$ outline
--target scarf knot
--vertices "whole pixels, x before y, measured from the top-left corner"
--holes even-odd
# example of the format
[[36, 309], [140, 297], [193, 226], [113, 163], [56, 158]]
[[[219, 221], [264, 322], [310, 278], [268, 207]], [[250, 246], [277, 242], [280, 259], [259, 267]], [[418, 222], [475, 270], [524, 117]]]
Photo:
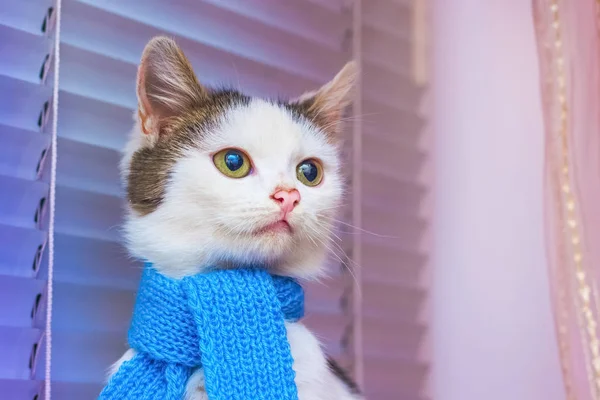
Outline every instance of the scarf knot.
[[187, 381], [196, 369], [203, 367], [206, 390], [210, 400], [246, 400], [250, 399], [279, 400], [297, 400], [298, 396], [294, 380], [293, 361], [287, 339], [284, 321], [296, 321], [304, 315], [304, 295], [301, 287], [294, 279], [270, 275], [262, 269], [244, 269], [216, 271], [180, 279], [167, 278], [147, 264], [143, 271], [128, 337], [130, 347], [137, 351], [131, 360], [124, 362], [108, 383], [100, 395], [101, 400], [155, 399], [183, 400]]

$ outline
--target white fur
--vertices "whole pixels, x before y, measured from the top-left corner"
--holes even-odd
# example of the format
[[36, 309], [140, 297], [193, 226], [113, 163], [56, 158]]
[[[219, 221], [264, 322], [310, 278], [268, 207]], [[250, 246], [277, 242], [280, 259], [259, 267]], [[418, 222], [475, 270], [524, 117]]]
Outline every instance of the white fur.
[[[180, 277], [202, 272], [201, 266], [220, 264], [224, 262], [239, 264], [256, 262], [268, 265], [274, 273], [303, 278], [314, 278], [323, 273], [323, 262], [328, 251], [333, 219], [342, 194], [342, 179], [338, 149], [327, 141], [326, 135], [310, 124], [296, 121], [289, 112], [280, 106], [254, 98], [248, 106], [240, 106], [229, 111], [215, 130], [206, 134], [198, 148], [190, 149], [175, 165], [162, 203], [156, 210], [142, 217], [131, 210], [124, 226], [129, 249], [134, 256], [150, 260], [165, 276]], [[299, 323], [288, 323], [286, 327], [296, 370], [296, 382], [301, 400], [335, 400], [356, 399], [328, 369], [325, 357], [315, 336]], [[252, 233], [257, 229], [279, 219], [279, 206], [269, 197], [280, 186], [298, 189], [302, 200], [288, 217], [294, 233], [258, 236]], [[212, 154], [229, 147], [242, 148], [252, 159], [254, 173], [242, 179], [231, 179], [219, 172], [213, 164]], [[306, 187], [296, 179], [296, 165], [308, 158], [319, 158], [324, 166], [324, 180], [318, 187]], [[154, 145], [153, 141], [145, 138], [136, 125], [121, 166], [125, 179], [132, 154], [141, 147]], [[202, 371], [197, 371], [188, 382], [187, 400], [205, 400]], [[111, 374], [115, 372], [121, 363], [134, 355], [130, 349], [113, 368]]]

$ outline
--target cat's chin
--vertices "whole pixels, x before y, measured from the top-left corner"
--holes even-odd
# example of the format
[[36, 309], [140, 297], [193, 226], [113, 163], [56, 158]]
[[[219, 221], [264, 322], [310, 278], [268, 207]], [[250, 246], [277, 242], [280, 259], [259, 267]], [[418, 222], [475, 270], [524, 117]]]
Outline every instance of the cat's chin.
[[272, 237], [278, 235], [292, 235], [292, 228], [287, 220], [280, 220], [261, 227], [253, 232], [254, 236], [262, 237], [264, 236], [268, 237]]

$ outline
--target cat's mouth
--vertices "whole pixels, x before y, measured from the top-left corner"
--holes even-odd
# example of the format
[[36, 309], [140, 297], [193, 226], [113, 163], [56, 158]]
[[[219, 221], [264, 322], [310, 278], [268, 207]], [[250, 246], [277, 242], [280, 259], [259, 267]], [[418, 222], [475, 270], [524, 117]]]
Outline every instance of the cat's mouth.
[[278, 234], [292, 234], [292, 228], [287, 220], [283, 219], [267, 225], [260, 228], [254, 232], [255, 235]]

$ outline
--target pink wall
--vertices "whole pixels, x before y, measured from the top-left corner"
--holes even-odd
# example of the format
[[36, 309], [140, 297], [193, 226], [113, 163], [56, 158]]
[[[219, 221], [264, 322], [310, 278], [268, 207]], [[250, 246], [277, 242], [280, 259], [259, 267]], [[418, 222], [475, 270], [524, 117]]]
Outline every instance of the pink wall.
[[551, 311], [545, 261], [542, 212], [542, 169], [543, 165], [542, 124], [537, 58], [530, 2], [526, 0], [432, 0], [434, 32], [433, 79], [436, 178], [435, 191], [435, 254], [433, 280], [433, 369], [431, 381], [432, 397], [436, 400], [564, 400]]

